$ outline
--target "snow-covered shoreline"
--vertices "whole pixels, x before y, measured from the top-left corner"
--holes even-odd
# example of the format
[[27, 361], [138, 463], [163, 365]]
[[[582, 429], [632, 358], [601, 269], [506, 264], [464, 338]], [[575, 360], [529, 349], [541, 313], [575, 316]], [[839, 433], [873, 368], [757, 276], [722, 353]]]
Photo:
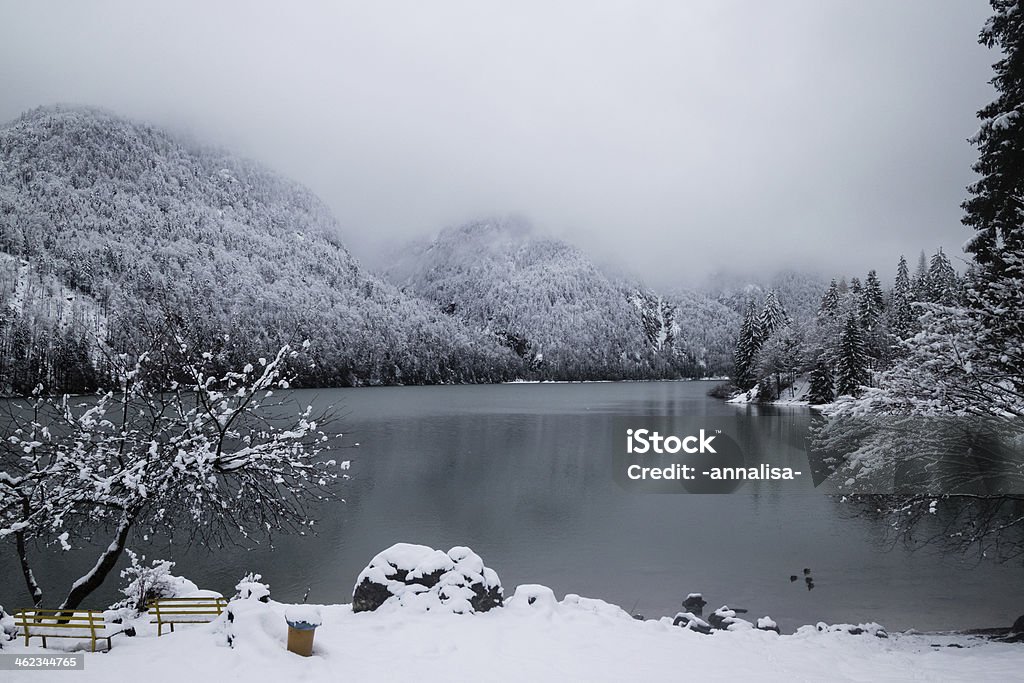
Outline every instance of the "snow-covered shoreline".
[[724, 376], [710, 376], [708, 377], [678, 378], [666, 379], [646, 379], [596, 380], [537, 380], [517, 379], [499, 383], [499, 385], [534, 384], [582, 384], [605, 383], [647, 383], [682, 382], [725, 381], [729, 378]]
[[[303, 658], [286, 651], [286, 604], [253, 600], [232, 601], [232, 622], [223, 617], [208, 625], [185, 626], [158, 638], [145, 615], [135, 623], [136, 637], [116, 636], [111, 653], [87, 653], [84, 671], [75, 673], [75, 681], [129, 680], [141, 675], [151, 682], [199, 680], [281, 681], [394, 681], [398, 680], [589, 681], [663, 680], [692, 675], [704, 680], [863, 680], [886, 681], [925, 680], [1013, 680], [1024, 668], [1024, 647], [965, 635], [892, 634], [887, 639], [822, 630], [809, 625], [788, 636], [760, 630], [716, 631], [707, 636], [674, 626], [670, 617], [640, 622], [615, 605], [570, 595], [558, 602], [532, 587], [533, 602], [511, 598], [505, 607], [478, 614], [427, 613], [398, 607], [354, 614], [350, 605], [318, 605], [323, 622], [316, 632], [312, 658]], [[48, 650], [19, 640], [4, 643], [4, 654], [55, 655], [74, 641], [50, 642]], [[9, 680], [67, 680], [67, 672], [16, 673]]]
[[808, 397], [810, 389], [810, 383], [807, 376], [801, 376], [789, 387], [783, 389], [779, 398], [773, 401], [763, 402], [757, 400], [758, 387], [756, 386], [749, 390], [738, 394], [726, 400], [726, 403], [735, 404], [751, 404], [779, 406], [811, 407]]

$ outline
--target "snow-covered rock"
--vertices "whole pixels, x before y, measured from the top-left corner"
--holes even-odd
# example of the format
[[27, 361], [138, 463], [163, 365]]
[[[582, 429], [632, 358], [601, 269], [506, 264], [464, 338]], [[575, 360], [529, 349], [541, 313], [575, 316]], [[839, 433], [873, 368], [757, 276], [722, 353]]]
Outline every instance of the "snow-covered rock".
[[802, 626], [797, 630], [797, 634], [803, 634], [814, 631], [821, 633], [836, 633], [854, 635], [871, 635], [878, 638], [887, 639], [889, 636], [886, 630], [880, 624], [873, 622], [858, 624], [834, 624], [830, 625], [824, 622], [819, 622], [814, 626]]
[[755, 626], [750, 622], [744, 619], [737, 617], [737, 613], [745, 613], [747, 610], [732, 609], [727, 606], [722, 606], [713, 612], [709, 617], [708, 622], [713, 629], [734, 631], [751, 629]]
[[517, 587], [514, 593], [507, 602], [507, 606], [511, 609], [529, 609], [541, 612], [551, 612], [556, 609], [558, 602], [552, 590], [545, 586], [537, 584], [522, 584]]
[[698, 616], [702, 616], [703, 608], [707, 605], [707, 601], [703, 597], [702, 593], [689, 593], [683, 601], [682, 606], [685, 612], [693, 613]]
[[421, 611], [442, 610], [461, 614], [487, 611], [503, 604], [503, 590], [498, 576], [492, 569], [485, 567], [481, 558], [468, 547], [455, 546], [446, 553], [426, 546], [404, 543], [398, 543], [378, 554], [358, 576], [353, 594], [353, 612], [373, 611], [385, 605], [411, 607]]
[[712, 630], [710, 624], [699, 617], [690, 612], [680, 612], [674, 618], [672, 622], [673, 626], [677, 626], [706, 635], [710, 634]]

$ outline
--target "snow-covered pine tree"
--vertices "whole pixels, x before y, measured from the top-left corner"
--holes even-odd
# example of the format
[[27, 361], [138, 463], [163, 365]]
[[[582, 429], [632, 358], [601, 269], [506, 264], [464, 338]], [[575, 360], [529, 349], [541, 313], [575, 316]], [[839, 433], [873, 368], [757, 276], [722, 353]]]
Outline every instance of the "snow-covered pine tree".
[[814, 405], [819, 405], [831, 403], [835, 399], [834, 380], [832, 371], [826, 358], [820, 356], [810, 374], [810, 383], [808, 397], [808, 401]]
[[972, 196], [963, 205], [965, 212], [963, 222], [977, 231], [965, 248], [973, 255], [977, 265], [968, 288], [967, 303], [981, 331], [978, 343], [991, 357], [995, 377], [1015, 390], [1017, 396], [1024, 396], [1024, 0], [992, 0], [993, 14], [980, 33], [979, 42], [990, 48], [999, 47], [1003, 57], [993, 65], [994, 75], [991, 81], [997, 92], [996, 99], [977, 113], [982, 125], [972, 140], [979, 150], [979, 158], [972, 168], [982, 176], [967, 189]]
[[917, 329], [917, 318], [912, 308], [913, 294], [909, 273], [908, 265], [905, 257], [901, 255], [898, 265], [896, 276], [890, 298], [889, 317], [889, 331], [898, 340], [906, 339]]
[[734, 356], [733, 383], [742, 390], [749, 390], [756, 382], [754, 375], [754, 361], [760, 347], [761, 337], [756, 310], [754, 302], [750, 301], [747, 306], [741, 327]]
[[840, 341], [836, 374], [836, 395], [845, 395], [856, 396], [860, 394], [863, 386], [867, 385], [869, 380], [868, 369], [868, 358], [862, 333], [862, 328], [854, 315], [850, 315], [845, 323]]
[[770, 290], [766, 296], [758, 323], [761, 343], [768, 339], [777, 329], [790, 324], [790, 318], [778, 298], [775, 290]]
[[926, 301], [927, 294], [929, 286], [928, 281], [928, 259], [923, 249], [919, 254], [918, 260], [914, 276], [911, 284], [915, 301]]
[[826, 292], [822, 298], [817, 315], [819, 320], [833, 317], [839, 312], [841, 298], [837, 281], [833, 278]]
[[992, 0], [994, 15], [985, 23], [978, 41], [990, 48], [998, 46], [1003, 52], [1003, 57], [992, 66], [995, 74], [991, 81], [997, 92], [997, 98], [977, 113], [982, 125], [971, 141], [979, 148], [979, 158], [972, 168], [982, 177], [968, 188], [972, 197], [962, 204], [965, 211], [963, 222], [977, 231], [965, 249], [992, 274], [1000, 274], [1008, 268], [1016, 272], [1014, 258], [1008, 261], [1007, 256], [1024, 252], [1024, 222], [1022, 216], [1024, 181], [1024, 92], [1024, 13], [1021, 0]]
[[926, 292], [927, 301], [949, 306], [954, 305], [960, 300], [960, 284], [956, 271], [940, 247], [931, 259], [928, 272]]
[[873, 268], [868, 273], [859, 303], [859, 314], [862, 325], [870, 331], [875, 328], [884, 311], [884, 294], [876, 272]]

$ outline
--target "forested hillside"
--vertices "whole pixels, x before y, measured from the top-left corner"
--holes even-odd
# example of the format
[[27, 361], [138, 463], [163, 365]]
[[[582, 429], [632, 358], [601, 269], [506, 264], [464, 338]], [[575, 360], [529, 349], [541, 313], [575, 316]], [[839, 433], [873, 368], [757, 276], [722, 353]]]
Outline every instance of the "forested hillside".
[[[309, 357], [292, 369], [304, 386], [502, 381], [515, 378], [584, 380], [700, 377], [730, 374], [743, 307], [766, 290], [741, 282], [709, 291], [654, 292], [638, 281], [607, 275], [571, 244], [533, 234], [526, 222], [513, 220], [480, 221], [449, 230], [398, 252], [384, 279], [363, 270], [341, 243], [339, 226], [325, 205], [306, 189], [255, 164], [222, 151], [183, 143], [161, 130], [91, 108], [49, 107], [31, 111], [0, 129], [0, 392], [25, 393], [40, 384], [47, 389], [85, 391], [109, 384], [109, 359], [118, 354], [137, 354], [153, 342], [154, 329], [172, 328], [222, 360], [225, 367], [270, 353], [285, 343], [311, 340]], [[777, 286], [796, 312], [821, 296], [816, 283], [792, 276]]]
[[525, 222], [513, 219], [476, 222], [442, 231], [434, 240], [411, 245], [387, 271], [387, 277], [408, 292], [433, 301], [440, 310], [478, 330], [494, 334], [527, 363], [528, 372], [534, 377], [556, 379], [594, 379], [694, 377], [728, 373], [739, 316], [716, 300], [692, 291], [660, 296], [640, 283], [610, 278], [577, 249], [561, 241], [535, 235]]
[[159, 130], [92, 109], [54, 107], [35, 109], [0, 129], [0, 390], [23, 390], [36, 384], [82, 390], [103, 382], [103, 356], [138, 349], [141, 323], [169, 320], [224, 359], [259, 357], [285, 341], [311, 340], [315, 366], [301, 366], [303, 383], [333, 385], [503, 380], [519, 373], [520, 360], [485, 334], [473, 331], [362, 270], [339, 241], [338, 226], [326, 207], [312, 193], [252, 163], [219, 151], [186, 146]]

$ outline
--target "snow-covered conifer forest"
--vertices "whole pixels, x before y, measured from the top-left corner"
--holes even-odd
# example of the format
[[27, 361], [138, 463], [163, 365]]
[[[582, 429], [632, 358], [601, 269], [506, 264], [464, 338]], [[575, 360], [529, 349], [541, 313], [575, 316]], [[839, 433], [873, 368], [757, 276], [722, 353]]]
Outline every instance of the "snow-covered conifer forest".
[[[0, 130], [0, 388], [12, 395], [34, 390], [85, 392], [112, 383], [108, 357], [144, 346], [143, 327], [155, 320], [173, 320], [197, 345], [213, 350], [226, 366], [291, 342], [310, 340], [313, 363], [297, 369], [297, 385], [321, 387], [396, 384], [496, 382], [513, 379], [652, 379], [720, 376], [729, 373], [741, 298], [734, 290], [655, 292], [640, 282], [607, 275], [574, 246], [532, 233], [520, 220], [494, 219], [445, 230], [432, 242], [402, 249], [384, 278], [367, 271], [347, 251], [332, 213], [311, 192], [254, 163], [220, 150], [186, 145], [161, 130], [97, 109], [46, 106], [26, 113]], [[779, 279], [806, 306], [818, 280], [789, 274]]]

